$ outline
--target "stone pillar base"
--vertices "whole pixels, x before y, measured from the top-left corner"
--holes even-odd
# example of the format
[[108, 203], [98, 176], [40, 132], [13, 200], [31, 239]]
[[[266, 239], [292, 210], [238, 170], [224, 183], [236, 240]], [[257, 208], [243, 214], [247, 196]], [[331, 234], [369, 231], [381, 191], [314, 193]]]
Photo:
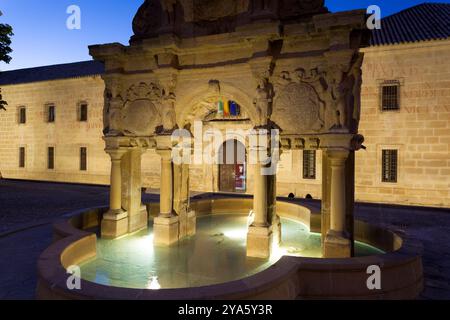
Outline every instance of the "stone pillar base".
[[333, 230], [329, 230], [325, 239], [324, 246], [324, 258], [347, 258], [351, 257], [351, 242], [345, 234], [337, 232]]
[[273, 240], [273, 236], [272, 227], [268, 226], [266, 227], [262, 227], [250, 226], [247, 236], [247, 256], [252, 257], [268, 259], [271, 254]]
[[101, 225], [101, 237], [108, 239], [114, 239], [122, 236], [128, 233], [128, 213], [122, 210], [118, 210], [116, 211], [110, 211], [104, 214], [103, 219]]
[[187, 214], [187, 236], [192, 236], [196, 234], [196, 212], [194, 211], [189, 211]]
[[140, 209], [139, 213], [131, 216], [129, 216], [129, 233], [130, 233], [142, 230], [148, 228], [148, 214], [147, 209], [145, 205], [142, 205]]
[[172, 217], [158, 217], [154, 218], [154, 224], [153, 228], [154, 234], [154, 245], [161, 245], [168, 246], [179, 241], [179, 219], [177, 215]]

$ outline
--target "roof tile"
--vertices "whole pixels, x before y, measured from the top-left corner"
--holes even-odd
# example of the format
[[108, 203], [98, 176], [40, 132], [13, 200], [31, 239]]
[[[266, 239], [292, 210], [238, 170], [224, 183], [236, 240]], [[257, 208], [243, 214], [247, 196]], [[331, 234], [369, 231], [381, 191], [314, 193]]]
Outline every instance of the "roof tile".
[[28, 83], [61, 79], [100, 75], [104, 73], [104, 64], [96, 61], [83, 61], [85, 62], [80, 62], [47, 66], [16, 70], [0, 72], [0, 85], [7, 85]]
[[392, 44], [409, 43], [431, 40], [438, 40], [447, 39], [450, 35], [450, 4], [446, 3], [425, 3], [406, 9], [395, 14], [382, 19], [381, 29], [372, 31], [371, 46], [376, 46]]

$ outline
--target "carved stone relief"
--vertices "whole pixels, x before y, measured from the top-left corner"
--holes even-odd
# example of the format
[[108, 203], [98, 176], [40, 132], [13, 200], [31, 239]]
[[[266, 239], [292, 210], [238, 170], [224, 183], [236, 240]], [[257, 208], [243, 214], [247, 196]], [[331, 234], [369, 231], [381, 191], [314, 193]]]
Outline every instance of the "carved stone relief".
[[126, 95], [127, 99], [122, 112], [122, 123], [123, 133], [126, 135], [131, 135], [144, 136], [153, 134], [156, 128], [161, 122], [161, 118], [156, 105], [162, 98], [162, 93], [160, 88], [154, 84], [139, 83], [139, 84], [133, 86], [128, 89]]
[[363, 54], [355, 54], [350, 63], [332, 64], [327, 69], [325, 78], [327, 90], [327, 99], [330, 106], [327, 116], [334, 119], [331, 123], [330, 129], [335, 131], [350, 132], [357, 132], [360, 114], [360, 93], [362, 81], [362, 73], [361, 68], [363, 60]]
[[162, 7], [160, 1], [146, 0], [138, 10], [134, 18], [133, 23], [133, 31], [136, 36], [140, 36], [155, 35], [162, 25]]
[[271, 119], [284, 133], [291, 133], [295, 134], [306, 133], [315, 133], [321, 131], [324, 125], [323, 116], [324, 105], [319, 96], [313, 84], [319, 80], [315, 77], [305, 77], [305, 73], [303, 69], [297, 70], [297, 79], [292, 79], [289, 72], [282, 72], [277, 83], [276, 88], [277, 95], [274, 104], [274, 110]]
[[124, 103], [122, 97], [120, 93], [122, 88], [120, 80], [113, 78], [115, 79], [108, 79], [105, 83], [106, 85], [104, 93], [104, 100], [105, 100], [103, 112], [103, 116], [104, 128], [103, 133], [109, 135], [121, 135], [121, 116], [122, 108]]

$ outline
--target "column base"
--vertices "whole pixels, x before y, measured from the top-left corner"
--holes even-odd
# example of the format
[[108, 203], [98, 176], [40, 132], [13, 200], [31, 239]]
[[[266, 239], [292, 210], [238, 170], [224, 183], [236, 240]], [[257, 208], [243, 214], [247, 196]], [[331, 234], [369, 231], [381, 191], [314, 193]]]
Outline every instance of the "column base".
[[324, 258], [351, 258], [351, 242], [345, 234], [341, 232], [337, 232], [333, 230], [329, 230], [326, 236], [324, 243]]
[[250, 226], [247, 236], [247, 256], [250, 257], [260, 258], [267, 259], [270, 257], [272, 248], [273, 240], [273, 234], [271, 226], [263, 227], [254, 226]]
[[139, 212], [137, 214], [129, 216], [129, 231], [130, 233], [142, 230], [148, 228], [148, 214], [147, 209], [145, 205], [142, 205]]
[[154, 218], [154, 224], [153, 228], [154, 234], [154, 244], [159, 245], [168, 246], [179, 241], [179, 220], [178, 216], [173, 216], [171, 217], [158, 217]]
[[120, 210], [111, 210], [104, 214], [101, 224], [101, 237], [108, 239], [114, 239], [122, 236], [128, 234], [128, 215], [126, 211]]

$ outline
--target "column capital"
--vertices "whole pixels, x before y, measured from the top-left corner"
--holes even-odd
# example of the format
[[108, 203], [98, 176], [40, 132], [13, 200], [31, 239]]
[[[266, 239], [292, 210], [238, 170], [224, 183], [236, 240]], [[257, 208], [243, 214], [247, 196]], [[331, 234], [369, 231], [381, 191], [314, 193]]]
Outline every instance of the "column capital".
[[319, 136], [320, 140], [320, 148], [322, 149], [331, 150], [335, 149], [340, 150], [340, 149], [345, 150], [354, 150], [352, 140], [353, 140], [355, 135], [353, 134], [347, 134], [343, 133], [341, 134], [326, 134]]
[[104, 150], [106, 151], [104, 152], [108, 153], [113, 161], [116, 160], [121, 160], [124, 154], [125, 155], [129, 150], [125, 148], [114, 149], [110, 149], [108, 148]]
[[171, 150], [173, 147], [172, 135], [159, 135], [155, 137], [157, 151], [160, 150]]
[[172, 150], [170, 149], [156, 149], [156, 153], [160, 155], [163, 161], [171, 161], [172, 159]]
[[341, 149], [329, 149], [327, 150], [326, 151], [328, 156], [330, 160], [334, 162], [334, 161], [338, 162], [342, 161], [346, 161], [350, 153], [350, 151], [349, 150]]

